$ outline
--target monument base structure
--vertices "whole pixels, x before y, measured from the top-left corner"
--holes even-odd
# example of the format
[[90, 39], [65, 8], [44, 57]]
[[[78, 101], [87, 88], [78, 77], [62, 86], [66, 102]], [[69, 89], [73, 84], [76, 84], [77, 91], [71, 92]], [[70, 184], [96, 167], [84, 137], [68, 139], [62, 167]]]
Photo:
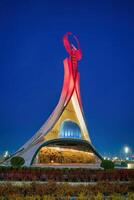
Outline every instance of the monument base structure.
[[[64, 79], [63, 86], [60, 98], [58, 103], [55, 109], [52, 113], [48, 119], [32, 138], [28, 141], [17, 151], [7, 160], [2, 164], [6, 165], [10, 165], [10, 161], [12, 157], [18, 156], [22, 157], [25, 161], [25, 166], [44, 166], [73, 165], [92, 165], [92, 168], [97, 166], [99, 167], [102, 159], [101, 155], [95, 149], [91, 142], [88, 130], [86, 125], [85, 120], [82, 104], [79, 85], [80, 77], [78, 70], [78, 62], [81, 58], [82, 54], [79, 42], [76, 36], [69, 32], [64, 35], [63, 40], [64, 45], [66, 49], [70, 56], [64, 59]], [[77, 48], [72, 44], [70, 44], [69, 39], [70, 36], [72, 36], [77, 44]]]

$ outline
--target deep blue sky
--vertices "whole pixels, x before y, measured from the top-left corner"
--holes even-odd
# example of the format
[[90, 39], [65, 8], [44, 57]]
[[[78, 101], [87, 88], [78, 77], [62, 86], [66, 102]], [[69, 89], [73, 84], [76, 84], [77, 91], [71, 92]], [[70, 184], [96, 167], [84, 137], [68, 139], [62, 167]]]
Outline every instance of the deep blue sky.
[[40, 127], [52, 112], [58, 101], [62, 87], [63, 77], [63, 66], [62, 61], [67, 55], [62, 43], [62, 38], [65, 33], [69, 31], [74, 33], [78, 36], [83, 52], [83, 58], [79, 65], [79, 69], [81, 76], [81, 92], [86, 119], [92, 141], [101, 154], [119, 154], [124, 144], [129, 145], [134, 150], [134, 5], [133, 1], [113, 1], [109, 0], [103, 1], [87, 0], [71, 1], [41, 0], [31, 1], [29, 0], [21, 1], [0, 0], [0, 5], [0, 153], [7, 149], [11, 152], [13, 152], [27, 141]]

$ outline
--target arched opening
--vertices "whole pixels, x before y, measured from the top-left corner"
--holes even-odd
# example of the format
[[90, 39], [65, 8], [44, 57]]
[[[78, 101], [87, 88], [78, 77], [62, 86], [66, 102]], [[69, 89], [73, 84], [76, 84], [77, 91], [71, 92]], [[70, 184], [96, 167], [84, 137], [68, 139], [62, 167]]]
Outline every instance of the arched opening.
[[82, 137], [81, 130], [78, 124], [70, 120], [65, 120], [62, 124], [60, 130], [60, 132], [59, 137], [62, 138], [68, 138], [81, 139]]
[[63, 138], [65, 139], [57, 139], [52, 141], [47, 144], [44, 144], [38, 151], [33, 161], [33, 165], [41, 166], [46, 165], [57, 165], [76, 164], [91, 164], [98, 163], [99, 159], [96, 155], [92, 147], [89, 142], [83, 140], [75, 139], [70, 139]]

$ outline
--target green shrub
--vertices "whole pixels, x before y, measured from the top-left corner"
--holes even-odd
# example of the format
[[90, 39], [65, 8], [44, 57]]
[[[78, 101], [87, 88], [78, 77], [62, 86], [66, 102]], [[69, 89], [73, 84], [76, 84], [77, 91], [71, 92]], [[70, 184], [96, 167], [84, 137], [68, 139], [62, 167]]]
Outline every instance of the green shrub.
[[95, 200], [103, 200], [104, 199], [102, 194], [100, 193], [99, 192], [95, 198]]
[[101, 164], [101, 167], [105, 169], [105, 170], [108, 169], [114, 169], [114, 163], [112, 161], [108, 160], [103, 160]]
[[127, 167], [127, 162], [123, 161], [121, 163], [122, 168], [123, 167]]
[[128, 198], [126, 199], [130, 200], [134, 200], [134, 193], [129, 193], [128, 196]]
[[18, 156], [16, 156], [10, 159], [12, 160], [10, 161], [12, 166], [15, 167], [22, 167], [20, 166], [24, 165], [25, 161], [22, 157]]
[[88, 200], [87, 194], [86, 196], [85, 194], [81, 192], [78, 196], [78, 198], [76, 199], [81, 200]]

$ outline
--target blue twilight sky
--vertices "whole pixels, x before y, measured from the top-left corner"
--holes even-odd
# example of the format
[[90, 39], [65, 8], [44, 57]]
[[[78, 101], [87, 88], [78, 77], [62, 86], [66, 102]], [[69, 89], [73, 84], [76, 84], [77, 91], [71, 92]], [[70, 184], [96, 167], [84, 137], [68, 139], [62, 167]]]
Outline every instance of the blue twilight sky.
[[5, 150], [13, 152], [27, 141], [40, 127], [52, 112], [58, 101], [62, 87], [63, 77], [63, 60], [67, 55], [62, 42], [62, 38], [65, 33], [69, 31], [74, 33], [78, 36], [83, 52], [83, 59], [79, 63], [79, 69], [81, 76], [81, 92], [86, 119], [90, 134], [93, 143], [100, 153], [110, 155], [120, 154], [122, 149], [125, 144], [130, 146], [134, 152], [134, 2], [128, 0], [124, 1], [112, 0], [101, 1], [91, 0], [70, 0], [66, 1], [46, 0], [42, 1], [22, 0], [17, 1], [5, 0], [0, 0], [0, 154]]

